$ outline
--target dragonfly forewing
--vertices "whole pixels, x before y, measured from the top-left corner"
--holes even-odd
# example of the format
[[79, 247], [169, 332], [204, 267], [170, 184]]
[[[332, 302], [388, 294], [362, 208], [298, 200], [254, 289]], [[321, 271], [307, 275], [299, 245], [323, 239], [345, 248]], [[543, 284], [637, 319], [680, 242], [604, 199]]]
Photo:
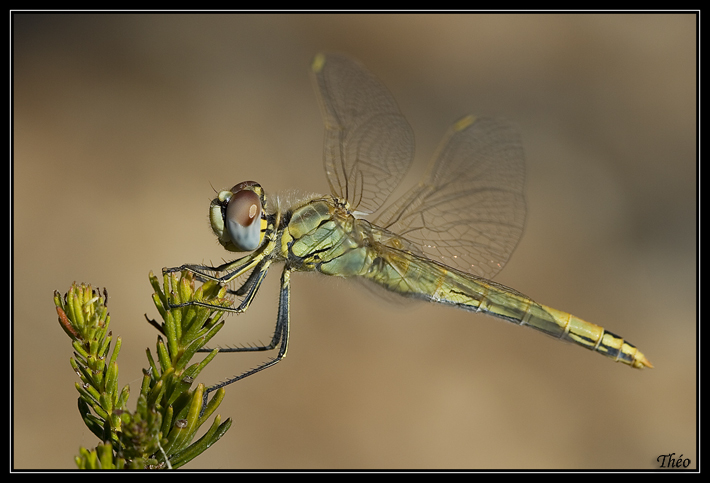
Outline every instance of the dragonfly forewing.
[[333, 195], [348, 200], [352, 209], [364, 213], [372, 213], [382, 206], [400, 182], [410, 167], [414, 153], [414, 138], [411, 128], [399, 109], [393, 97], [385, 86], [359, 63], [345, 56], [334, 54], [326, 55], [318, 54], [312, 64], [312, 76], [325, 124], [324, 155], [324, 168]]

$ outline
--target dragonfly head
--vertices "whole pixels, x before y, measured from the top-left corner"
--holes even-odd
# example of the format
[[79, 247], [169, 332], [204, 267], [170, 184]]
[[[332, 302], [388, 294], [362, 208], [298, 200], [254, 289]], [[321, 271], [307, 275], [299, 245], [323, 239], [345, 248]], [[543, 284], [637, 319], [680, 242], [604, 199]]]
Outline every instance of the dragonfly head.
[[267, 226], [264, 191], [258, 183], [251, 181], [246, 181], [236, 185], [229, 190], [220, 191], [215, 199], [211, 202], [209, 215], [211, 227], [218, 238], [219, 243], [228, 250], [237, 252], [252, 251], [256, 249], [262, 244]]

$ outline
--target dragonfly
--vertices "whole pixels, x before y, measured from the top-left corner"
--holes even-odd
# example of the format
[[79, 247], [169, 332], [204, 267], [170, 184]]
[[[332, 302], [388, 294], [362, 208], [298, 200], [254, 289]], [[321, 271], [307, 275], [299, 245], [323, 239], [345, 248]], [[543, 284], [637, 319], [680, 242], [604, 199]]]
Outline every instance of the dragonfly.
[[[246, 277], [245, 283], [231, 293], [244, 298], [238, 307], [216, 308], [242, 314], [249, 308], [272, 264], [283, 263], [275, 331], [269, 344], [219, 348], [220, 353], [277, 350], [276, 356], [256, 367], [206, 389], [205, 394], [271, 367], [286, 357], [290, 324], [290, 289], [292, 272], [312, 271], [331, 276], [360, 279], [374, 287], [412, 299], [417, 299], [496, 317], [578, 345], [635, 368], [654, 367], [632, 343], [602, 327], [536, 302], [518, 291], [490, 280], [504, 267], [522, 235], [525, 216], [523, 150], [518, 132], [504, 120], [466, 115], [448, 130], [422, 180], [394, 202], [386, 203], [408, 171], [414, 156], [414, 133], [387, 88], [359, 62], [341, 54], [317, 54], [310, 68], [325, 124], [324, 167], [331, 194], [288, 202], [283, 197], [268, 198], [259, 183], [247, 180], [219, 193], [210, 203], [209, 221], [220, 244], [229, 252], [248, 252], [242, 257], [216, 267], [189, 264], [162, 270], [166, 272], [189, 270], [200, 280], [225, 284]], [[183, 305], [213, 306], [195, 301]]]

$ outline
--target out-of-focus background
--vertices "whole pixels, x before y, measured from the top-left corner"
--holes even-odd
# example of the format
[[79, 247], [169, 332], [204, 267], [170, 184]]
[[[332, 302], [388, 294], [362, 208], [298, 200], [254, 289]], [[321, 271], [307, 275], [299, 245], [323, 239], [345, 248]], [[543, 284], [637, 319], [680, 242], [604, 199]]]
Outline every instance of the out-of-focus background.
[[[109, 288], [112, 333], [123, 337], [119, 383], [131, 385], [133, 409], [149, 347], [154, 350], [157, 333], [142, 316], [156, 317], [147, 272], [184, 263], [219, 262], [230, 255], [216, 243], [206, 217], [213, 190], [256, 179], [270, 192], [292, 188], [323, 193], [329, 189], [322, 169], [323, 124], [307, 71], [314, 53], [339, 50], [359, 59], [388, 86], [415, 130], [418, 166], [425, 165], [450, 123], [468, 113], [504, 117], [518, 125], [526, 149], [528, 215], [525, 234], [509, 264], [496, 279], [546, 304], [603, 326], [637, 344], [657, 368], [638, 371], [582, 349], [491, 318], [427, 304], [388, 304], [354, 284], [301, 273], [292, 277], [292, 331], [287, 359], [276, 367], [231, 386], [219, 413], [235, 420], [229, 433], [189, 468], [659, 468], [658, 456], [672, 452], [697, 464], [697, 333], [696, 18], [692, 15], [53, 15], [17, 14], [13, 17], [13, 214], [13, 418], [14, 468], [71, 468], [80, 445], [92, 447], [98, 442], [78, 418], [69, 340], [56, 322], [52, 291], [66, 292], [73, 280]], [[269, 340], [274, 327], [279, 268], [275, 268], [248, 313], [230, 318], [219, 342], [233, 344]], [[221, 355], [199, 379], [209, 385], [257, 364], [265, 356]]]

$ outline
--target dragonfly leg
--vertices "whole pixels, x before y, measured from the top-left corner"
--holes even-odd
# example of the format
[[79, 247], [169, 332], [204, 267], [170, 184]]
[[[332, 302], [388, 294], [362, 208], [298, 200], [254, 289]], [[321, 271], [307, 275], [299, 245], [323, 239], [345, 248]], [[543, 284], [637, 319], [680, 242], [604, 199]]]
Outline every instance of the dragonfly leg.
[[[263, 267], [257, 267], [252, 274], [249, 279], [238, 291], [242, 291], [248, 284], [249, 286], [245, 298], [237, 308], [227, 308], [229, 312], [242, 313], [246, 311], [255, 297], [267, 273], [270, 262], [266, 262]], [[280, 338], [280, 334], [277, 329], [273, 335], [271, 343], [267, 345], [258, 346], [236, 347], [218, 348], [220, 352], [246, 352], [271, 350], [277, 346]], [[204, 348], [196, 350], [198, 352], [212, 352], [214, 348]]]
[[245, 282], [241, 287], [236, 290], [227, 289], [227, 292], [233, 295], [242, 296], [254, 290], [253, 288], [256, 283], [261, 283], [260, 279], [264, 280], [263, 279], [263, 274], [265, 274], [265, 269], [263, 268], [264, 262], [262, 264], [254, 269]]
[[196, 301], [191, 301], [179, 304], [170, 305], [170, 309], [191, 306], [197, 306], [207, 308], [212, 308], [226, 312], [235, 313], [242, 313], [246, 311], [253, 300], [269, 268], [271, 261], [265, 258], [256, 266], [244, 284], [236, 290], [228, 290], [228, 293], [241, 296], [246, 294], [245, 298], [238, 307], [228, 307]]
[[[250, 350], [267, 350], [267, 348], [273, 348], [280, 344], [279, 351], [276, 357], [260, 365], [234, 377], [210, 387], [205, 390], [203, 398], [203, 410], [206, 407], [209, 393], [238, 381], [263, 370], [273, 366], [283, 359], [286, 355], [288, 344], [288, 337], [290, 322], [290, 278], [291, 270], [287, 265], [282, 272], [278, 311], [275, 332], [270, 344], [262, 349], [254, 348], [240, 348]], [[225, 350], [225, 352], [230, 352], [230, 350]]]
[[[180, 272], [186, 270], [194, 274], [202, 282], [210, 280], [222, 283], [228, 282], [236, 278], [252, 268], [261, 261], [264, 257], [262, 253], [255, 252], [233, 261], [225, 263], [216, 267], [193, 264], [185, 264], [177, 267], [167, 268], [163, 268], [163, 273]], [[206, 272], [228, 272], [219, 278]]]

